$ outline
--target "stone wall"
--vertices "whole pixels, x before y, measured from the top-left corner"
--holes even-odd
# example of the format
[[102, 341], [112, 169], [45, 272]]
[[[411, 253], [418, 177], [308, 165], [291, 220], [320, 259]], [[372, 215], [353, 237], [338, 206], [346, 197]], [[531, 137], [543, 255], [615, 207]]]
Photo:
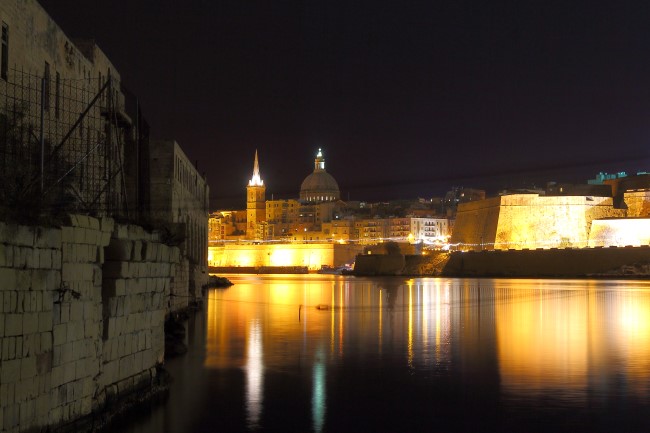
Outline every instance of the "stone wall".
[[592, 223], [589, 240], [589, 247], [631, 246], [635, 246], [650, 245], [650, 218], [620, 218], [616, 219], [608, 219], [594, 220]]
[[361, 252], [363, 248], [356, 245], [331, 243], [289, 243], [287, 244], [229, 244], [209, 247], [208, 262], [210, 266], [217, 267], [283, 267], [302, 266], [307, 267], [311, 270], [319, 270], [323, 266], [340, 266], [354, 260], [355, 255]]
[[515, 250], [502, 251], [498, 250], [458, 252], [433, 251], [426, 255], [416, 256], [412, 255], [406, 256], [402, 268], [396, 260], [386, 255], [358, 255], [354, 273], [358, 275], [397, 275], [463, 277], [556, 277], [560, 278], [585, 277], [650, 277], [650, 245], [640, 247], [619, 247], [603, 248]]
[[105, 250], [105, 262], [103, 268], [102, 290], [103, 330], [102, 374], [99, 378], [100, 399], [117, 397], [155, 378], [155, 365], [164, 361], [164, 320], [169, 307], [171, 280], [179, 261], [179, 248], [161, 244], [156, 234], [147, 233], [140, 226], [126, 225], [117, 225], [109, 244]]
[[116, 225], [111, 218], [98, 219], [71, 215], [69, 224], [61, 228], [38, 228], [0, 223], [0, 431], [13, 432], [62, 426], [103, 409], [118, 397], [124, 396], [140, 386], [151, 385], [156, 375], [156, 365], [162, 361], [164, 353], [163, 324], [168, 310], [172, 276], [179, 260], [179, 249], [161, 244], [155, 234], [146, 233], [140, 227]]
[[586, 247], [588, 242], [591, 223], [594, 219], [625, 216], [625, 210], [614, 208], [612, 198], [608, 197], [574, 196], [540, 196], [536, 194], [513, 194], [459, 205], [454, 231], [451, 240], [451, 244], [458, 244], [458, 248], [463, 250], [526, 249], [564, 247]]

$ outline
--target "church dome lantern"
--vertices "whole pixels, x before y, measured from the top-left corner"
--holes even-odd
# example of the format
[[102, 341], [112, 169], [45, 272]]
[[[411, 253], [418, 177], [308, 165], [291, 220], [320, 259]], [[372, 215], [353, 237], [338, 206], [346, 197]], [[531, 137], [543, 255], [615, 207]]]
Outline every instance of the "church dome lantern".
[[325, 161], [321, 149], [319, 149], [315, 159], [314, 172], [305, 178], [301, 185], [300, 196], [301, 201], [309, 203], [318, 203], [322, 202], [335, 201], [340, 199], [340, 190], [336, 181], [325, 169]]

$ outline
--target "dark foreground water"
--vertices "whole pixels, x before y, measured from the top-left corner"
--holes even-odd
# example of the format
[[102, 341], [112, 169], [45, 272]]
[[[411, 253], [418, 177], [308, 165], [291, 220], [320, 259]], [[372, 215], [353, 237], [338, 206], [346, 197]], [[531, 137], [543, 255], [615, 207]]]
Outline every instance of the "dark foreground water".
[[234, 287], [207, 292], [204, 310], [188, 323], [189, 354], [166, 364], [175, 379], [168, 402], [117, 427], [122, 432], [462, 432], [650, 431], [650, 281], [455, 279], [421, 278], [359, 278], [315, 275], [233, 276]]

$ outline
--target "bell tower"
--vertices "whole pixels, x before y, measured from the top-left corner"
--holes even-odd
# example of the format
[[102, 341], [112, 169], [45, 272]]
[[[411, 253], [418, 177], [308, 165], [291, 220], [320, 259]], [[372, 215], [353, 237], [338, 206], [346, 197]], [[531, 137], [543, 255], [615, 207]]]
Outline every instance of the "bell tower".
[[263, 235], [258, 228], [260, 224], [266, 220], [265, 187], [263, 181], [260, 176], [257, 149], [255, 155], [253, 175], [249, 181], [247, 187], [247, 229], [246, 231], [247, 239], [262, 239]]

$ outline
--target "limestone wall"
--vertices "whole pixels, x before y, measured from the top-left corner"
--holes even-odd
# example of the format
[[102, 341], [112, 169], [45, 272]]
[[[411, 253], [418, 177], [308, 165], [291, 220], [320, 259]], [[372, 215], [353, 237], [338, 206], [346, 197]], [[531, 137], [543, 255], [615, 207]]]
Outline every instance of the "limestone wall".
[[169, 307], [170, 281], [179, 259], [179, 249], [161, 244], [154, 234], [145, 233], [140, 227], [115, 225], [111, 218], [99, 219], [71, 215], [69, 224], [61, 228], [38, 228], [0, 223], [0, 431], [13, 432], [65, 425], [94, 412], [143, 384], [150, 384], [156, 374], [155, 365], [162, 361], [164, 352], [163, 323]]
[[556, 196], [546, 197], [535, 194], [513, 194], [459, 205], [457, 216], [451, 243], [463, 250], [524, 249], [563, 247], [587, 247], [591, 223], [594, 219], [610, 217], [621, 217], [625, 214], [624, 210], [613, 208], [612, 197]]
[[631, 246], [635, 246], [650, 245], [650, 218], [622, 218], [618, 219], [611, 219], [593, 220], [589, 240], [589, 247]]
[[142, 382], [150, 381], [155, 373], [154, 366], [162, 362], [164, 357], [164, 321], [169, 305], [171, 280], [179, 259], [179, 249], [161, 244], [156, 234], [147, 233], [140, 226], [126, 225], [117, 225], [109, 244], [105, 250], [105, 262], [103, 268], [102, 293], [103, 324], [102, 335], [103, 340], [102, 365], [102, 373], [98, 381], [101, 398], [111, 398], [137, 386]]
[[624, 202], [627, 208], [627, 217], [646, 217], [650, 216], [650, 191], [644, 190], [639, 191], [628, 191], [624, 193]]

